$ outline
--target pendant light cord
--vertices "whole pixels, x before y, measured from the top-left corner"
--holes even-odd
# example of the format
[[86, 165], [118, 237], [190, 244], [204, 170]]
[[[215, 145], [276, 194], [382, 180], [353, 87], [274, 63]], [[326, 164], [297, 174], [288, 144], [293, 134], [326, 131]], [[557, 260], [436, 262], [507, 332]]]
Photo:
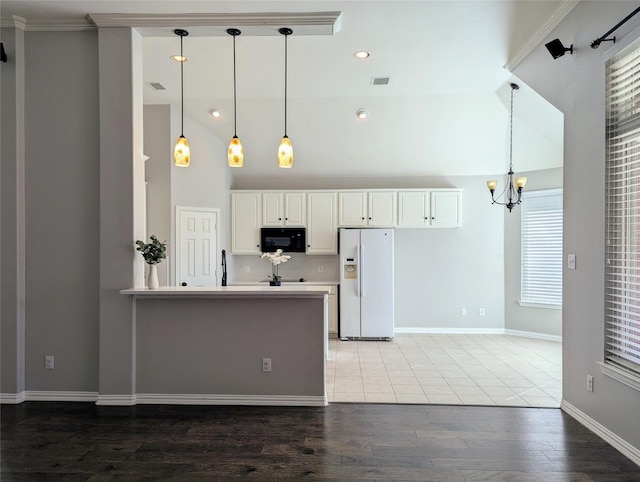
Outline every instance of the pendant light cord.
[[287, 48], [287, 42], [288, 34], [285, 34], [285, 80], [284, 85], [285, 89], [284, 96], [284, 136], [287, 137], [287, 104], [287, 67], [288, 63], [287, 54], [288, 49]]
[[515, 88], [512, 83], [511, 97], [510, 110], [510, 142], [509, 161], [510, 159], [509, 171], [511, 172], [513, 171], [512, 164], [512, 160], [513, 142], [512, 137], [513, 139], [513, 104], [514, 92]]
[[181, 34], [180, 38], [181, 48], [180, 54], [181, 58], [180, 66], [181, 64], [181, 137], [183, 137], [184, 127], [184, 81], [183, 68], [185, 60], [183, 53], [183, 37]]
[[237, 96], [236, 91], [236, 34], [233, 34], [233, 73], [234, 95], [234, 137], [237, 137], [237, 120], [236, 99]]

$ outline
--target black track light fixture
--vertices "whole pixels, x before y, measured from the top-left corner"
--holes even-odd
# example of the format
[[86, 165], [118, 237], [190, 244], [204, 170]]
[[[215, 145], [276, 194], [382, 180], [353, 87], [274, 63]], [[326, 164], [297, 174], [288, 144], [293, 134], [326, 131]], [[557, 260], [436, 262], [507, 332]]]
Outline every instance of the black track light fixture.
[[573, 55], [573, 44], [569, 47], [565, 47], [559, 39], [555, 39], [544, 45], [555, 60], [565, 55], [566, 51]]

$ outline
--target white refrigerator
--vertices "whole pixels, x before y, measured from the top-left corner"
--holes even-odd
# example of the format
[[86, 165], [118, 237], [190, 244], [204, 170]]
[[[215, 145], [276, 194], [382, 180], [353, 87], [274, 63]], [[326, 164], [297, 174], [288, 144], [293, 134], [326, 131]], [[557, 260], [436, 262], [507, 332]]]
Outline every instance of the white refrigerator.
[[390, 339], [394, 337], [394, 229], [352, 229], [344, 228], [339, 230], [340, 275], [339, 296], [340, 311], [339, 328], [339, 335], [342, 340], [353, 339]]

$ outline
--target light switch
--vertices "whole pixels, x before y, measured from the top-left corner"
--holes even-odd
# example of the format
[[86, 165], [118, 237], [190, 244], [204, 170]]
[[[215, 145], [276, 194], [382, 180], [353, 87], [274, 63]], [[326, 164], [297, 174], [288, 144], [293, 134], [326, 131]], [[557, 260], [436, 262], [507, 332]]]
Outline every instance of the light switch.
[[573, 270], [577, 269], [576, 268], [576, 255], [574, 254], [569, 254], [568, 257], [568, 269]]

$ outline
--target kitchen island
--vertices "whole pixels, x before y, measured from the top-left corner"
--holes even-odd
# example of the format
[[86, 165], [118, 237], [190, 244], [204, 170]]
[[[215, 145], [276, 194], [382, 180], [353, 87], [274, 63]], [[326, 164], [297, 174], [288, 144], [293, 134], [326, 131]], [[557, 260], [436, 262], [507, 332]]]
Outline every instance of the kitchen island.
[[[156, 290], [143, 289], [125, 289], [120, 294], [134, 296], [134, 355], [135, 393], [132, 398], [134, 403], [158, 403], [248, 405], [305, 405], [322, 406], [327, 404], [325, 389], [325, 355], [327, 348], [327, 320], [328, 286], [288, 286], [162, 287]], [[108, 398], [100, 394], [97, 404], [108, 404]]]

